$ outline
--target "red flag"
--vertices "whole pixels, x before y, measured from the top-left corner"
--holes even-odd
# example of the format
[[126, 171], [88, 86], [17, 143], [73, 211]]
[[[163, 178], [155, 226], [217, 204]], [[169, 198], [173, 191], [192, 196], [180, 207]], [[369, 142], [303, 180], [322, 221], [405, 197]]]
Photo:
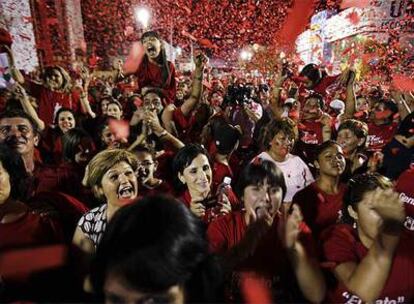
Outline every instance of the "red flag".
[[294, 46], [297, 36], [305, 30], [309, 22], [310, 18], [313, 14], [315, 9], [315, 0], [295, 0], [294, 4], [280, 32], [280, 39], [289, 47]]
[[393, 76], [393, 84], [397, 89], [405, 92], [414, 91], [414, 79], [411, 78], [404, 75], [398, 74]]
[[133, 42], [131, 49], [125, 62], [123, 66], [123, 71], [125, 74], [129, 74], [134, 73], [138, 70], [139, 66], [144, 58], [145, 52], [143, 45], [139, 42], [135, 42], [134, 44]]
[[352, 7], [364, 8], [370, 5], [371, 0], [343, 0], [340, 6], [341, 9], [344, 9]]

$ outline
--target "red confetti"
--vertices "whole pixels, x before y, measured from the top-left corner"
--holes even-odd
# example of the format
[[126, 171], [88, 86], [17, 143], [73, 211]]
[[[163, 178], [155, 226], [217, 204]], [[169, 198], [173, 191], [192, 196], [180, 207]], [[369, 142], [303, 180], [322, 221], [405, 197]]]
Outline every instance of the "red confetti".
[[124, 140], [128, 138], [129, 134], [129, 123], [126, 121], [122, 120], [110, 119], [109, 124], [109, 128], [112, 134], [114, 134], [116, 139], [119, 140]]
[[393, 76], [393, 84], [398, 90], [406, 92], [413, 91], [414, 89], [414, 79], [411, 78], [404, 75], [398, 74]]
[[145, 51], [143, 45], [139, 42], [135, 42], [132, 46], [123, 66], [123, 72], [127, 74], [134, 73], [138, 70], [139, 65], [141, 64], [145, 54]]
[[345, 17], [353, 24], [356, 25], [360, 22], [360, 18], [357, 12], [354, 11], [350, 13]]
[[340, 6], [341, 9], [344, 9], [352, 7], [364, 8], [370, 5], [371, 1], [372, 0], [343, 0]]
[[296, 0], [280, 32], [280, 37], [284, 43], [286, 43], [288, 47], [293, 47], [295, 41], [299, 34], [303, 32], [308, 24], [310, 18], [314, 12], [315, 8], [315, 0]]

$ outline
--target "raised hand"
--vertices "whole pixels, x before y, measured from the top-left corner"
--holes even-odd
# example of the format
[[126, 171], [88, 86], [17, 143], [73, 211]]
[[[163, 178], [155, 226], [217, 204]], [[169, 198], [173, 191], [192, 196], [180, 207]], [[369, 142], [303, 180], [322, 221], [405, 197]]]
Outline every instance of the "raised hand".
[[282, 241], [284, 245], [287, 249], [293, 249], [298, 239], [300, 232], [300, 223], [302, 222], [303, 218], [302, 214], [299, 207], [295, 203], [291, 209], [290, 215], [286, 209], [282, 209], [282, 213], [278, 225], [278, 230], [279, 236]]

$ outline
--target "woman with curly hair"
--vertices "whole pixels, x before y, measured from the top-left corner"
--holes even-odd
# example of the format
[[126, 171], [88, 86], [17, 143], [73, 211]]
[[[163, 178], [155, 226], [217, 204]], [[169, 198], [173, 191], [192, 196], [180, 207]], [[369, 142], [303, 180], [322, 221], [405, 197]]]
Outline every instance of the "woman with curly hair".
[[294, 194], [304, 188], [314, 181], [313, 175], [312, 174], [308, 167], [302, 159], [290, 153], [294, 145], [297, 135], [294, 124], [291, 120], [273, 120], [264, 129], [262, 135], [262, 145], [265, 151], [261, 153], [254, 158], [253, 162], [259, 159], [272, 161], [283, 173], [285, 179], [287, 190], [284, 200], [284, 202], [291, 202]]

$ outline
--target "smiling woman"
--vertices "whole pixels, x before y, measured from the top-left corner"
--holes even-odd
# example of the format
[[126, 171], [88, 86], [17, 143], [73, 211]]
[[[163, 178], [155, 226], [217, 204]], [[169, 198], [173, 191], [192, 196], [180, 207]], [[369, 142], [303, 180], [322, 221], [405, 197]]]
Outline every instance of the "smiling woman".
[[87, 252], [93, 252], [100, 241], [105, 230], [107, 223], [113, 215], [121, 206], [134, 202], [138, 194], [138, 186], [135, 172], [138, 166], [137, 159], [132, 153], [119, 149], [102, 151], [93, 158], [86, 169], [86, 181], [88, 186], [92, 188], [95, 196], [100, 200], [104, 202], [104, 204], [92, 210], [84, 215], [80, 220], [73, 239], [74, 244], [78, 246], [83, 250]]

